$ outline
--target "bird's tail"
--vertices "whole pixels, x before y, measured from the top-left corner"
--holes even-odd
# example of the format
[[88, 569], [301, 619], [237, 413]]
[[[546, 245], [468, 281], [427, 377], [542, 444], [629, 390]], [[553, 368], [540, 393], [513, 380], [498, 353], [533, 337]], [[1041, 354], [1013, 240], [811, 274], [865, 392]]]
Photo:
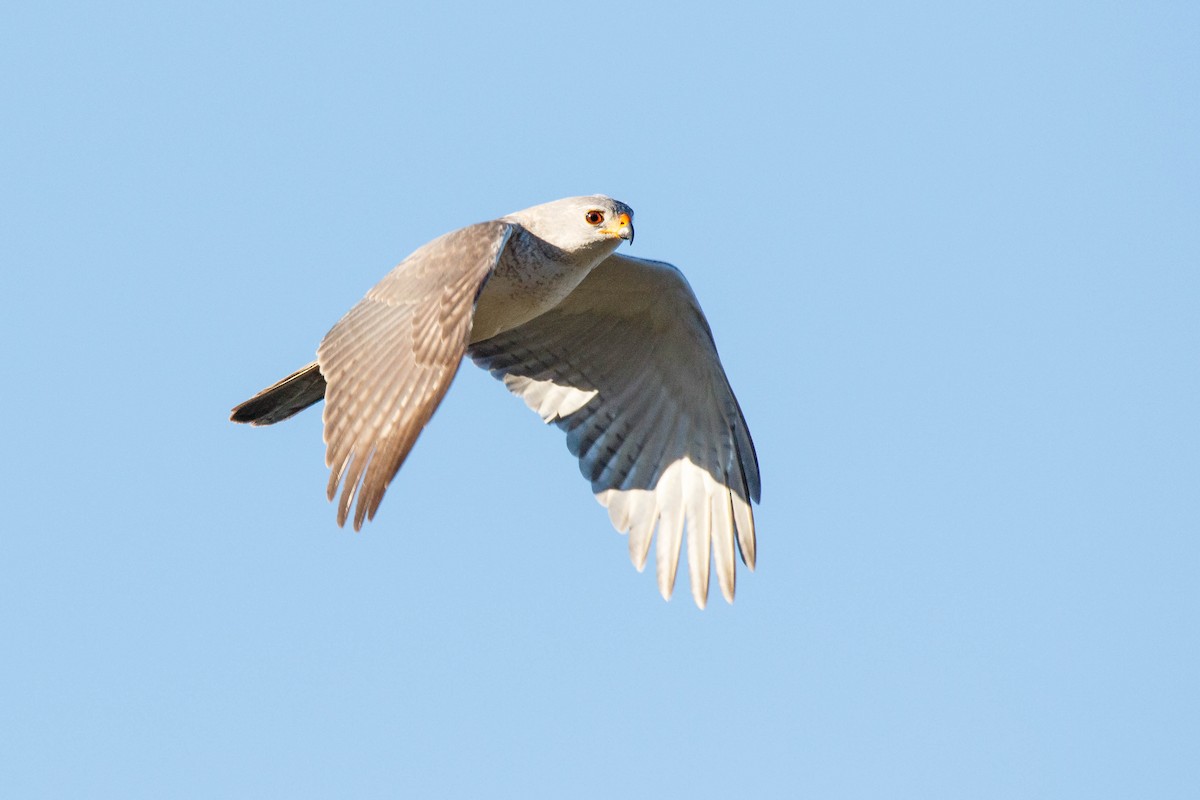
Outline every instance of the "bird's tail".
[[326, 382], [319, 369], [317, 362], [313, 362], [233, 408], [231, 415], [231, 421], [259, 426], [272, 424], [288, 418], [323, 399], [325, 394]]

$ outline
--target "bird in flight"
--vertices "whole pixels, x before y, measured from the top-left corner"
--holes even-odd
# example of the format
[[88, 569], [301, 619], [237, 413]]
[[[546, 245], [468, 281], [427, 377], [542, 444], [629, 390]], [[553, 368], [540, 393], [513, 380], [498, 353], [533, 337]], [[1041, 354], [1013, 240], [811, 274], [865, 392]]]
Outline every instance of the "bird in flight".
[[262, 426], [279, 422], [324, 399], [323, 418], [329, 500], [336, 498], [338, 525], [352, 517], [355, 531], [375, 515], [387, 488], [449, 387], [465, 354], [500, 380], [544, 419], [566, 431], [568, 447], [617, 530], [627, 534], [631, 561], [643, 570], [653, 538], [658, 586], [665, 600], [672, 594], [682, 543], [686, 540], [691, 592], [698, 607], [705, 607], [712, 561], [723, 596], [732, 603], [735, 586], [735, 546], [747, 568], [754, 569], [756, 548], [752, 504], [760, 499], [759, 467], [749, 430], [723, 369], [706, 318], [682, 273], [670, 264], [616, 254], [619, 245], [634, 238], [632, 208], [605, 195], [561, 199], [448, 233], [419, 248], [391, 271], [329, 331], [320, 344], [316, 360], [232, 409], [232, 421]]

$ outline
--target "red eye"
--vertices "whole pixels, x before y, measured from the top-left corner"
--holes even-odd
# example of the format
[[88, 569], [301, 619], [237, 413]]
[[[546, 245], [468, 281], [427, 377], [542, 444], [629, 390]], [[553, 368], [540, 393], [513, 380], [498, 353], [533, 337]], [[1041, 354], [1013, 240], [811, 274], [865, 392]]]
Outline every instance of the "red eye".
[[591, 225], [595, 226], [603, 223], [605, 218], [603, 212], [596, 210], [590, 210], [585, 215], [585, 220]]

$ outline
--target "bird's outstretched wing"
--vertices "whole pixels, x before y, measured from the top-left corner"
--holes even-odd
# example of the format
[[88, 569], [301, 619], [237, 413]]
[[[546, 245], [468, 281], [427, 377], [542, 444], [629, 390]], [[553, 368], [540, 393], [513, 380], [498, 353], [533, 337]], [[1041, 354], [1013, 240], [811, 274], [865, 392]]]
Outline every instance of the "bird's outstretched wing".
[[567, 443], [600, 502], [607, 506], [615, 528], [628, 533], [631, 560], [643, 570], [656, 526], [657, 581], [664, 598], [672, 593], [682, 541], [686, 533], [691, 589], [697, 605], [704, 607], [708, 593], [710, 552], [725, 599], [732, 601], [735, 585], [735, 545], [751, 570], [755, 560], [755, 533], [750, 501], [759, 502], [760, 484], [758, 465], [748, 428], [721, 365], [710, 330], [696, 298], [681, 273], [670, 264], [612, 255], [593, 271], [561, 304], [530, 322], [469, 347], [471, 359], [503, 381], [535, 411], [567, 432]]
[[514, 228], [508, 223], [496, 221], [473, 225], [435, 239], [413, 253], [384, 278], [327, 333], [318, 350], [318, 366], [327, 383], [323, 416], [327, 466], [332, 469], [327, 491], [331, 501], [342, 484], [337, 523], [343, 525], [356, 498], [354, 529], [373, 517], [387, 487], [449, 387], [468, 344], [475, 301]]

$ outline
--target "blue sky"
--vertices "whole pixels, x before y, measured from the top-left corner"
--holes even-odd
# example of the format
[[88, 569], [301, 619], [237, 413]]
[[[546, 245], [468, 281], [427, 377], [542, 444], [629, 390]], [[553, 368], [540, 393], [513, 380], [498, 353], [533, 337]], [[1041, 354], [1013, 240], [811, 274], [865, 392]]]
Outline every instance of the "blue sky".
[[[0, 625], [7, 652], [0, 682], [0, 783], [12, 797], [617, 797], [1187, 797], [1198, 783], [1200, 376], [1200, 8], [1193, 3], [607, 4], [215, 4], [23, 4], [0, 18], [0, 249], [8, 389]], [[637, 574], [561, 439], [482, 371], [466, 366], [368, 527], [359, 535], [337, 529], [325, 486], [318, 412], [263, 430], [229, 424], [229, 407], [311, 359], [322, 334], [398, 260], [436, 234], [560, 196], [610, 193], [638, 211], [635, 255], [677, 263], [700, 296], [756, 442], [763, 475], [758, 572], [740, 575], [736, 605], [661, 602], [651, 573]]]

